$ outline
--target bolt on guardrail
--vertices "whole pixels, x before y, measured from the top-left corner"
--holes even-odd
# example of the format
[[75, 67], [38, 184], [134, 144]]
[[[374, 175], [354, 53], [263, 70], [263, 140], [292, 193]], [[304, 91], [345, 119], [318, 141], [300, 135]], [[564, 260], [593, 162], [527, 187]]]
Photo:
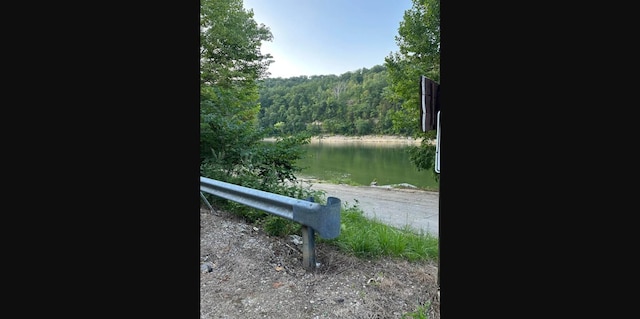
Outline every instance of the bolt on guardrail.
[[316, 230], [323, 239], [332, 239], [338, 237], [340, 233], [340, 223], [341, 203], [340, 199], [333, 197], [328, 197], [326, 206], [310, 201], [303, 200], [220, 181], [200, 176], [200, 191], [223, 198], [291, 220], [302, 225], [303, 251], [303, 267], [312, 270], [315, 266], [315, 247], [314, 234]]

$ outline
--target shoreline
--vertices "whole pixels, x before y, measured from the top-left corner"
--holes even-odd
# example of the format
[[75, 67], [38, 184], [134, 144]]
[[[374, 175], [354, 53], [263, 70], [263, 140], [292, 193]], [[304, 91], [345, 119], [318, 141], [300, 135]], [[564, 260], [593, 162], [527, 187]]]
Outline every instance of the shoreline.
[[417, 186], [407, 183], [390, 184], [382, 185], [373, 184], [365, 185], [361, 185], [340, 183], [332, 182], [333, 181], [319, 179], [315, 177], [304, 175], [296, 176], [296, 182], [299, 182], [302, 186], [307, 186], [315, 184], [325, 184], [336, 185], [354, 188], [367, 188], [376, 189], [395, 190], [399, 191], [424, 192], [439, 193], [439, 189], [417, 187]]
[[[387, 135], [369, 135], [357, 136], [335, 135], [320, 135], [316, 136], [312, 136], [309, 142], [313, 144], [324, 143], [340, 144], [355, 143], [366, 143], [389, 144], [397, 145], [401, 144], [408, 145], [420, 145], [423, 139], [416, 139], [409, 136]], [[262, 140], [271, 142], [276, 141], [277, 137], [267, 137]], [[435, 139], [430, 143], [435, 144]]]

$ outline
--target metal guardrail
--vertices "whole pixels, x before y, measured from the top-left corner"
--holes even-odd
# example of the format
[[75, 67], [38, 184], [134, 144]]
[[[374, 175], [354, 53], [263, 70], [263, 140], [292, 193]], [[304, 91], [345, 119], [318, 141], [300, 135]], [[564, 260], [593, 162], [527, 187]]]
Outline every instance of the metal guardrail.
[[332, 239], [338, 237], [340, 233], [340, 223], [341, 203], [340, 199], [333, 197], [328, 197], [326, 206], [310, 201], [298, 199], [282, 195], [254, 189], [212, 179], [200, 176], [200, 191], [223, 198], [291, 220], [302, 225], [303, 255], [303, 268], [314, 270], [316, 263], [314, 234], [316, 230], [323, 239]]

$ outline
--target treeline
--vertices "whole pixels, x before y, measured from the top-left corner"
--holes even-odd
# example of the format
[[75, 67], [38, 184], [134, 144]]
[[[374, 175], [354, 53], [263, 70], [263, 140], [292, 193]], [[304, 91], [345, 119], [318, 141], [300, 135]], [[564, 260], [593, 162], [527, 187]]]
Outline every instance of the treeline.
[[[260, 81], [259, 88], [260, 110], [258, 116], [259, 127], [270, 130], [274, 136], [295, 134], [305, 132], [312, 135], [327, 134], [355, 135], [388, 134], [413, 135], [411, 128], [393, 127], [394, 120], [402, 106], [402, 100], [390, 89], [388, 72], [385, 66], [377, 65], [369, 69], [365, 68], [339, 75], [322, 75], [285, 78], [268, 78]], [[416, 83], [416, 93], [419, 88]]]

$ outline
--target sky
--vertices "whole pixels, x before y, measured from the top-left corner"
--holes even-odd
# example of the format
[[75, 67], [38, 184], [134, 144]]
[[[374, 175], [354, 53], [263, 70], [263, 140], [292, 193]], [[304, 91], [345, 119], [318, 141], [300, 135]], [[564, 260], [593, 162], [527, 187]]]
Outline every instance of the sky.
[[253, 9], [255, 21], [268, 27], [273, 35], [273, 40], [262, 44], [261, 52], [272, 54], [274, 62], [269, 66], [270, 77], [275, 78], [279, 77], [286, 78], [304, 75], [338, 75], [364, 68], [368, 69], [376, 65], [383, 65], [385, 57], [398, 50], [395, 38], [398, 34], [398, 28], [405, 11], [411, 8], [413, 0], [243, 0], [245, 10]]

